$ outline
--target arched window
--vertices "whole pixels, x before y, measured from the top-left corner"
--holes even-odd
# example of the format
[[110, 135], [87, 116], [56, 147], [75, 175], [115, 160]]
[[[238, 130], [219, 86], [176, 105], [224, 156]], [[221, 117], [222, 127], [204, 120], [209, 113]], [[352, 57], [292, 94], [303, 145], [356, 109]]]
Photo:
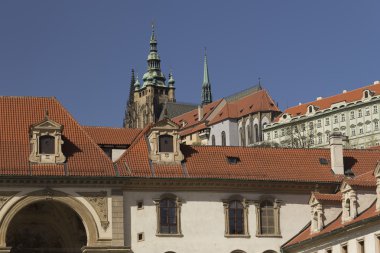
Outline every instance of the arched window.
[[245, 251], [239, 250], [235, 250], [230, 253], [247, 253]]
[[181, 235], [180, 220], [180, 214], [181, 200], [174, 196], [166, 195], [166, 197], [159, 199], [153, 200], [156, 205], [157, 215], [157, 235]]
[[223, 201], [224, 209], [225, 207], [226, 224], [225, 235], [227, 237], [232, 236], [249, 236], [248, 231], [248, 225], [247, 216], [248, 204], [245, 199], [243, 201], [235, 199], [231, 199], [233, 200], [227, 200]]
[[226, 146], [226, 136], [225, 131], [222, 131], [221, 136], [221, 142], [222, 146]]
[[348, 219], [349, 218], [351, 217], [351, 203], [349, 198], [347, 199], [346, 199], [345, 203], [345, 207]]
[[42, 154], [55, 154], [55, 138], [52, 136], [46, 135], [39, 137], [39, 153]]
[[255, 124], [254, 127], [255, 138], [255, 142], [261, 141], [259, 139], [259, 133], [258, 124]]
[[211, 140], [212, 138], [212, 145], [215, 146], [216, 144], [215, 137], [213, 134]]
[[245, 129], [243, 124], [240, 128], [240, 138], [241, 146], [245, 146], [246, 142], [245, 144]]
[[255, 202], [256, 207], [257, 223], [257, 234], [261, 236], [269, 236], [267, 237], [276, 236], [281, 236], [280, 227], [280, 200], [263, 199], [262, 201]]
[[159, 152], [172, 152], [174, 151], [173, 146], [173, 136], [169, 135], [163, 135], [159, 136]]

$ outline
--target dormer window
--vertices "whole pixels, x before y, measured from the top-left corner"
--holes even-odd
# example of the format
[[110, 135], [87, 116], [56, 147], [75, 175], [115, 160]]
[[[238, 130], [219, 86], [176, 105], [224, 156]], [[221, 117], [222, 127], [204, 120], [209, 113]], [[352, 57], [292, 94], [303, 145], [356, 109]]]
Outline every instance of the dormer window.
[[363, 99], [366, 99], [364, 100], [369, 99], [374, 95], [374, 94], [375, 93], [369, 90], [364, 90], [363, 93]]
[[356, 193], [352, 188], [352, 187], [345, 182], [344, 182], [341, 187], [341, 192], [343, 193], [342, 204], [342, 223], [344, 223], [353, 219], [356, 218], [357, 214], [357, 197]]
[[152, 162], [156, 163], [173, 164], [180, 164], [184, 157], [180, 149], [180, 138], [178, 133], [179, 129], [178, 125], [169, 119], [165, 119], [155, 124], [151, 129], [148, 137], [150, 148], [150, 154], [149, 156]]
[[159, 152], [173, 152], [173, 136], [169, 135], [161, 135], [163, 136], [159, 136]]
[[31, 126], [30, 130], [30, 134], [31, 152], [29, 157], [29, 161], [33, 163], [63, 163], [66, 158], [62, 152], [62, 147], [63, 143], [62, 136], [63, 126], [56, 122], [50, 119], [46, 113], [45, 119], [41, 122], [37, 124]]
[[46, 136], [41, 136], [39, 139], [39, 153], [42, 154], [53, 154], [55, 153], [55, 149], [54, 145], [55, 139], [54, 137], [49, 135], [44, 135]]
[[308, 107], [309, 113], [312, 113], [313, 111], [313, 107], [311, 106]]

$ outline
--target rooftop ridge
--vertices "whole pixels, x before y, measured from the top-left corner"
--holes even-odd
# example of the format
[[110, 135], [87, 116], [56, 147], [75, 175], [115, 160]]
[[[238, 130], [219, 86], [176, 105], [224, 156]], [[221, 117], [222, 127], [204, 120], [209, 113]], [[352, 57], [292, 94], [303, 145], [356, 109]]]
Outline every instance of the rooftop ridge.
[[262, 90], [262, 88], [260, 84], [258, 84], [251, 87], [245, 89], [241, 91], [234, 93], [233, 94], [226, 97], [223, 98], [228, 102], [230, 102], [239, 99], [257, 91]]

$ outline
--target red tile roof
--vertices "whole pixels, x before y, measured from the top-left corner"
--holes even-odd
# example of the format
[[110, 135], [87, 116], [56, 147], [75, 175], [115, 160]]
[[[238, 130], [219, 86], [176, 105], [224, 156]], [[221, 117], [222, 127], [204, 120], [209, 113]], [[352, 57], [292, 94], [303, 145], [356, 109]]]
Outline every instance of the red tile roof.
[[[192, 146], [182, 145], [181, 149], [185, 157], [182, 166], [174, 166], [156, 165], [149, 160], [148, 141], [146, 136], [150, 128], [146, 128], [117, 162], [117, 167], [120, 174], [124, 176], [173, 178], [177, 177], [196, 178], [210, 178], [233, 179], [284, 181], [315, 182], [331, 182], [340, 183], [344, 176], [339, 175], [334, 175], [329, 165], [321, 164], [320, 157], [329, 160], [330, 154], [330, 149], [302, 149], [268, 148], [232, 147], [212, 146]], [[380, 154], [380, 150], [344, 150], [344, 157], [346, 169], [350, 169], [357, 175], [372, 171], [376, 166], [378, 158]], [[238, 157], [240, 161], [236, 164], [230, 164], [227, 157]]]
[[[211, 103], [204, 106], [204, 116], [199, 122], [198, 117], [198, 109], [196, 109], [171, 119], [181, 126], [182, 126], [182, 122], [186, 122], [186, 126], [181, 127], [180, 135], [184, 136], [204, 129], [212, 125], [227, 119], [237, 119], [256, 112], [262, 111], [263, 112], [268, 111], [281, 112], [266, 90], [257, 90], [241, 98], [227, 102], [223, 99]], [[216, 110], [217, 106], [221, 107], [218, 112]], [[211, 115], [215, 110], [215, 115]]]
[[374, 95], [380, 95], [380, 84], [373, 84], [363, 87], [344, 93], [339, 94], [329, 97], [324, 98], [296, 106], [287, 109], [282, 113], [286, 113], [292, 116], [297, 116], [306, 114], [307, 108], [309, 105], [313, 105], [319, 108], [319, 110], [323, 110], [331, 107], [331, 105], [336, 103], [345, 101], [347, 103], [353, 102], [362, 99], [364, 90], [369, 90], [374, 92]]
[[[112, 162], [83, 129], [63, 107], [55, 98], [25, 97], [0, 97], [0, 175], [27, 175], [34, 176], [38, 175], [51, 176], [65, 175], [74, 176], [114, 176], [115, 174]], [[44, 118], [46, 110], [48, 110], [50, 119], [64, 126], [62, 137], [64, 142], [63, 147], [63, 152], [67, 159], [64, 164], [33, 164], [29, 162], [30, 147], [29, 130], [31, 125], [41, 122]]]
[[342, 199], [342, 195], [341, 193], [331, 194], [327, 194], [316, 192], [314, 192], [312, 193], [315, 198], [320, 201], [341, 201]]
[[277, 107], [275, 103], [266, 90], [260, 90], [250, 94], [238, 100], [232, 101], [227, 103], [217, 115], [209, 121], [208, 125], [212, 125], [224, 120], [229, 119], [235, 119], [240, 118], [253, 113], [261, 111], [262, 112], [269, 111], [280, 112], [279, 108]]
[[130, 145], [133, 141], [138, 135], [141, 131], [141, 129], [133, 128], [120, 128], [89, 126], [83, 126], [83, 128], [91, 137], [97, 144], [101, 144], [124, 145]]
[[333, 221], [329, 224], [322, 230], [319, 232], [311, 234], [310, 224], [302, 231], [283, 246], [285, 248], [295, 245], [299, 243], [305, 242], [309, 240], [316, 239], [325, 234], [344, 229], [343, 232], [345, 231], [348, 226], [354, 226], [359, 223], [371, 218], [380, 217], [380, 212], [376, 211], [376, 200], [368, 209], [363, 212], [353, 220], [342, 224], [341, 219], [341, 214]]

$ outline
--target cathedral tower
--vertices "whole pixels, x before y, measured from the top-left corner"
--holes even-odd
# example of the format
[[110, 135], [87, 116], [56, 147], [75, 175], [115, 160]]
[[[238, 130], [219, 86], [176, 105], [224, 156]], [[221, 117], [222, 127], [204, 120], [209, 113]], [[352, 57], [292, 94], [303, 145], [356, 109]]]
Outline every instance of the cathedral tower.
[[[160, 116], [166, 102], [175, 102], [175, 89], [174, 84], [175, 82], [172, 74], [169, 75], [168, 85], [165, 84], [166, 79], [161, 70], [161, 62], [157, 48], [157, 41], [154, 29], [152, 25], [152, 33], [150, 39], [150, 49], [147, 60], [148, 66], [146, 73], [143, 76], [143, 83], [141, 86], [137, 77], [135, 78], [135, 82], [133, 86], [133, 104], [128, 104], [125, 118], [131, 119], [123, 125], [126, 127], [137, 128], [143, 128], [148, 124], [157, 122]], [[134, 117], [128, 116], [130, 115], [134, 115]]]

